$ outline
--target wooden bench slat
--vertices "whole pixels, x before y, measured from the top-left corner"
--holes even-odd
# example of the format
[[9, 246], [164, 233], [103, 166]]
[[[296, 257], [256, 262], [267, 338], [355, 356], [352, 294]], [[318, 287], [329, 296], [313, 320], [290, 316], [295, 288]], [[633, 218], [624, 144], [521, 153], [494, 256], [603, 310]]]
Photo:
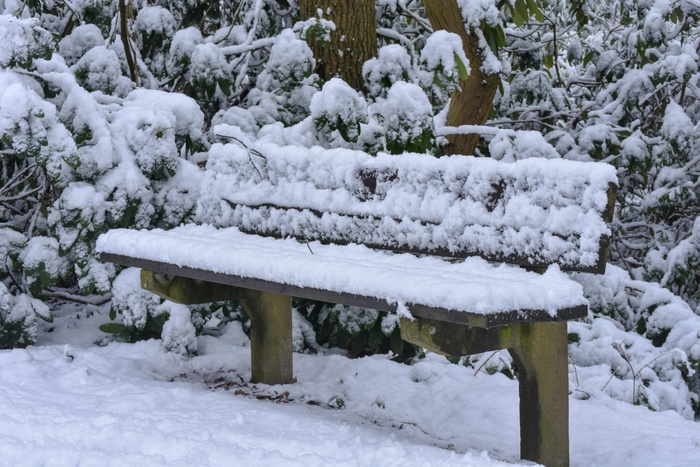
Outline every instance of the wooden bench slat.
[[257, 150], [267, 158], [255, 157], [237, 145], [221, 145], [212, 148], [208, 175], [198, 207], [199, 221], [222, 227], [235, 226], [250, 233], [335, 243], [359, 243], [375, 248], [463, 258], [477, 255], [487, 260], [521, 265], [536, 269], [556, 263], [564, 270], [603, 273], [605, 268], [610, 232], [606, 222], [612, 213], [616, 177], [614, 168], [605, 164], [557, 160], [528, 159], [513, 163], [463, 156], [437, 158], [415, 154], [370, 156], [356, 151], [311, 149], [262, 145]]
[[[176, 266], [172, 264], [109, 253], [101, 253], [101, 260], [130, 267], [135, 267], [173, 277], [182, 277], [194, 280], [240, 288], [274, 293], [308, 299], [348, 305], [396, 313], [398, 304], [382, 299], [356, 294], [336, 292], [327, 290], [296, 286], [229, 274], [225, 274], [184, 266]], [[555, 317], [545, 310], [511, 310], [486, 314], [471, 313], [467, 311], [456, 311], [443, 308], [407, 303], [406, 307], [413, 316], [486, 329], [497, 326], [502, 326], [519, 322], [554, 322], [581, 318], [587, 316], [588, 309], [587, 305], [580, 305], [558, 309]]]
[[432, 257], [418, 257], [408, 254], [391, 254], [356, 245], [324, 245], [317, 243], [304, 244], [292, 239], [281, 240], [245, 234], [234, 228], [216, 230], [210, 226], [184, 226], [168, 231], [139, 231], [115, 229], [100, 237], [98, 249], [106, 260], [168, 274], [252, 289], [391, 311], [395, 311], [398, 303], [409, 305], [417, 315], [475, 326], [486, 327], [518, 321], [548, 321], [585, 316], [586, 304], [581, 287], [560, 272], [552, 270], [542, 275], [509, 265], [495, 266], [475, 257], [459, 262], [450, 262]]

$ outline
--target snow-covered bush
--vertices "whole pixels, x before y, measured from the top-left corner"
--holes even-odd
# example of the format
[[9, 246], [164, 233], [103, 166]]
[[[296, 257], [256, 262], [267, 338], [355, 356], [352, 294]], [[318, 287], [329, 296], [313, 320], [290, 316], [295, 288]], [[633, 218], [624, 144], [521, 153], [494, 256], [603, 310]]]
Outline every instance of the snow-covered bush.
[[[400, 336], [399, 321], [398, 316], [392, 314], [382, 313], [375, 310], [339, 305], [330, 306], [324, 303], [304, 300], [300, 300], [297, 304], [298, 314], [295, 318], [295, 327], [301, 327], [300, 331], [303, 335], [296, 339], [301, 346], [297, 351], [314, 347], [319, 344], [348, 349], [354, 357], [368, 354], [392, 352], [403, 361], [414, 357], [420, 353], [418, 348], [403, 341]], [[308, 328], [313, 329], [317, 332], [312, 340], [307, 338]]]
[[0, 16], [0, 41], [3, 45], [0, 49], [0, 68], [13, 68], [32, 69], [35, 59], [49, 59], [56, 46], [54, 37], [47, 31], [39, 27], [39, 22], [35, 19], [19, 20], [11, 15], [4, 14]]
[[186, 306], [167, 301], [160, 306], [160, 312], [168, 317], [163, 326], [161, 335], [165, 349], [179, 355], [185, 356], [197, 354], [197, 345], [195, 328], [192, 322], [190, 309]]
[[[116, 53], [103, 46], [96, 46], [87, 51], [71, 69], [78, 83], [85, 89], [90, 92], [95, 91], [100, 91], [106, 94], [113, 94], [122, 81], [122, 78], [120, 61]], [[130, 83], [127, 79], [125, 86], [128, 87]]]
[[166, 70], [165, 56], [161, 52], [167, 50], [177, 29], [177, 23], [171, 11], [159, 5], [141, 7], [136, 15], [134, 26], [134, 31], [138, 36], [138, 47], [144, 62], [155, 75], [160, 77], [165, 76]]
[[[62, 288], [60, 295], [109, 293], [115, 273], [115, 266], [98, 261], [94, 253], [94, 242], [101, 231], [116, 226], [135, 226], [174, 225], [186, 219], [193, 211], [199, 168], [182, 158], [204, 148], [204, 114], [191, 98], [143, 90], [130, 92], [134, 85], [123, 75], [123, 50], [105, 41], [99, 29], [88, 25], [77, 27], [58, 43], [51, 32], [41, 27], [36, 19], [18, 19], [4, 14], [0, 19], [0, 33], [4, 44], [0, 52], [0, 234], [3, 298], [0, 328], [3, 346], [12, 346], [21, 340], [27, 345], [36, 339], [36, 317], [51, 319], [48, 309], [40, 299], [56, 294], [56, 288]], [[60, 49], [69, 57], [70, 69], [59, 53]]]
[[68, 66], [73, 66], [92, 48], [105, 45], [105, 41], [99, 28], [93, 24], [84, 24], [74, 28], [72, 32], [61, 39], [58, 51]]
[[366, 62], [363, 67], [363, 76], [368, 94], [372, 99], [385, 98], [388, 90], [395, 82], [408, 82], [412, 73], [411, 59], [405, 48], [397, 44], [390, 44], [379, 49], [377, 58], [374, 58]]
[[430, 94], [435, 103], [444, 106], [453, 92], [459, 88], [459, 79], [466, 79], [469, 74], [469, 61], [465, 55], [461, 38], [456, 34], [441, 30], [437, 30], [426, 39], [425, 45], [420, 54], [420, 68], [418, 72], [420, 85]]
[[676, 410], [691, 420], [700, 409], [700, 318], [686, 302], [658, 284], [633, 279], [622, 269], [611, 265], [605, 276], [577, 274], [575, 278], [584, 286], [584, 292], [591, 302], [591, 319], [587, 322], [570, 324], [570, 357], [573, 364], [578, 367], [578, 384], [579, 396], [588, 397], [591, 393], [602, 392], [612, 397], [647, 406], [654, 410]]
[[367, 124], [369, 120], [366, 101], [360, 94], [341, 79], [334, 78], [324, 84], [320, 92], [314, 94], [310, 104], [311, 117], [320, 140], [330, 147], [350, 147], [359, 140], [362, 125]]
[[[249, 109], [254, 113], [256, 122], [261, 126], [279, 121], [287, 125], [293, 125], [308, 117], [311, 98], [318, 90], [318, 77], [314, 72], [316, 63], [311, 50], [305, 42], [297, 38], [291, 29], [286, 29], [278, 35], [274, 44], [271, 48], [269, 57], [264, 69], [257, 78], [256, 87], [251, 90], [248, 99], [251, 105]], [[232, 114], [242, 109], [232, 108]]]
[[143, 339], [160, 337], [166, 317], [159, 297], [152, 293], [141, 289], [140, 270], [136, 268], [129, 268], [122, 271], [114, 281], [112, 289], [113, 295], [110, 312], [110, 317], [113, 321], [117, 314], [121, 315], [123, 323], [109, 323], [102, 326], [103, 331], [114, 334], [119, 338], [131, 342]]
[[432, 111], [432, 107], [428, 98], [419, 86], [401, 81], [396, 81], [388, 91], [386, 99], [378, 103], [381, 110], [381, 118], [385, 127], [386, 150], [393, 154], [400, 154], [406, 152], [427, 153], [434, 145], [434, 125]]

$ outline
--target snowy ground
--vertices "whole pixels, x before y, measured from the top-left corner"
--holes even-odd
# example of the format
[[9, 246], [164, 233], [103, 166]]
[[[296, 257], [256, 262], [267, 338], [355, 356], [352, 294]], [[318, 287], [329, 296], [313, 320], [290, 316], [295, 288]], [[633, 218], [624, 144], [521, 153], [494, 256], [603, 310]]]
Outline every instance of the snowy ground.
[[[313, 466], [532, 465], [518, 461], [517, 383], [501, 375], [490, 376], [451, 364], [433, 354], [413, 367], [395, 363], [382, 356], [351, 360], [339, 355], [294, 355], [297, 384], [272, 387], [245, 385], [250, 373], [248, 341], [238, 325], [230, 325], [221, 338], [200, 337], [200, 356], [183, 362], [164, 352], [157, 341], [99, 346], [93, 343], [103, 337], [96, 326], [106, 321], [106, 310], [64, 305], [37, 347], [0, 351], [0, 466], [48, 465], [133, 466], [160, 465]], [[571, 400], [571, 457], [573, 466], [700, 466], [700, 425], [672, 412], [658, 413], [617, 401], [599, 399]]]

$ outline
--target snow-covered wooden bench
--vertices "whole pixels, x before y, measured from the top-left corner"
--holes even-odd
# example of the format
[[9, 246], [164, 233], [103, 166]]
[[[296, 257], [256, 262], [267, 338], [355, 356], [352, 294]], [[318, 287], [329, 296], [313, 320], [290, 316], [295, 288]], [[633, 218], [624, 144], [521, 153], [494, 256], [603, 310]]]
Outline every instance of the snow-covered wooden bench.
[[255, 150], [235, 144], [213, 146], [198, 208], [198, 217], [211, 225], [186, 225], [167, 231], [111, 230], [97, 240], [103, 260], [142, 268], [142, 286], [170, 300], [186, 304], [239, 299], [251, 320], [252, 381], [273, 384], [293, 382], [291, 300], [295, 296], [399, 313], [402, 338], [444, 355], [459, 356], [506, 348], [513, 355], [520, 386], [521, 457], [548, 465], [568, 465], [568, 373], [566, 320], [587, 316], [587, 305], [580, 286], [561, 271], [604, 272], [616, 181], [615, 170], [606, 164], [537, 159], [506, 163], [489, 159], [459, 156], [438, 158], [413, 154], [372, 156], [354, 151], [257, 145]]

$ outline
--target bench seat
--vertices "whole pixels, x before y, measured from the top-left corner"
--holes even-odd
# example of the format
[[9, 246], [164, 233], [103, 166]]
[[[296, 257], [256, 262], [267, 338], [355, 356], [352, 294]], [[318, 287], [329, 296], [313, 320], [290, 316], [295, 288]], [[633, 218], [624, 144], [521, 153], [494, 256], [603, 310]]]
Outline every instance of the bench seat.
[[[486, 328], [521, 321], [560, 321], [586, 316], [587, 304], [579, 284], [571, 280], [554, 265], [541, 275], [516, 266], [504, 264], [497, 265], [476, 257], [450, 261], [437, 257], [389, 253], [354, 244], [346, 245], [323, 244], [317, 241], [305, 243], [292, 239], [279, 239], [242, 233], [236, 227], [219, 229], [208, 225], [186, 225], [170, 230], [112, 230], [100, 237], [97, 247], [105, 260], [118, 260], [122, 264], [131, 260], [132, 265], [163, 273], [171, 272], [194, 279], [314, 299], [321, 299], [405, 314], [409, 311], [419, 316]], [[177, 271], [167, 271], [168, 264], [177, 266]]]

